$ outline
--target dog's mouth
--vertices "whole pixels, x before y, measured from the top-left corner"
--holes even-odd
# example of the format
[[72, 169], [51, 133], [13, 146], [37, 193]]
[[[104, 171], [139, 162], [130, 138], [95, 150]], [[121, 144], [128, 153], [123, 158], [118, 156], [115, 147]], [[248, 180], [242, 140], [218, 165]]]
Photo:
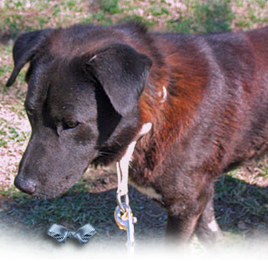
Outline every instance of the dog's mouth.
[[51, 200], [56, 198], [58, 196], [49, 196], [45, 194], [41, 194], [43, 193], [36, 195], [32, 194], [34, 195], [31, 195], [31, 196], [41, 201], [42, 200]]
[[68, 191], [72, 186], [69, 188], [67, 188], [63, 190], [59, 191], [52, 190], [50, 191], [45, 191], [37, 190], [32, 194], [30, 194], [31, 196], [40, 200], [49, 200], [54, 199], [58, 197], [62, 196], [66, 193], [68, 192]]
[[66, 192], [62, 193], [61, 193], [53, 195], [48, 195], [43, 193], [39, 193], [35, 195], [36, 194], [31, 195], [31, 197], [36, 199], [40, 201], [53, 200], [58, 198], [62, 198], [64, 197]]

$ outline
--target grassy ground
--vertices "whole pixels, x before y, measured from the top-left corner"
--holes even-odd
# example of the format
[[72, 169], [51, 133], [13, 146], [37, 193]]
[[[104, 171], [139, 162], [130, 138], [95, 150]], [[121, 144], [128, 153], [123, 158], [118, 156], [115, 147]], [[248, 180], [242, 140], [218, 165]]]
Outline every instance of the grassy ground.
[[[60, 0], [15, 0], [0, 0], [0, 101], [0, 207], [0, 229], [3, 233], [7, 231], [23, 237], [30, 233], [32, 238], [37, 238], [44, 234], [49, 225], [57, 222], [74, 229], [90, 221], [98, 230], [98, 234], [92, 239], [97, 244], [113, 244], [114, 240], [121, 242], [125, 242], [125, 233], [118, 230], [113, 220], [113, 210], [115, 206], [115, 198], [116, 176], [108, 171], [90, 169], [69, 192], [62, 196], [52, 200], [40, 200], [31, 198], [16, 190], [12, 184], [20, 158], [26, 146], [30, 133], [30, 127], [23, 106], [26, 90], [24, 80], [25, 68], [20, 74], [14, 86], [8, 89], [4, 85], [12, 70], [12, 45], [15, 38], [20, 32], [59, 26], [67, 26], [77, 22], [109, 25], [119, 22], [134, 19], [145, 22], [151, 30], [162, 31], [172, 31], [186, 33], [203, 33], [225, 31], [237, 31], [255, 28], [268, 24], [268, 0], [240, 0], [228, 1], [166, 0], [147, 0], [143, 1], [127, 0], [92, 0], [88, 1]], [[215, 202], [215, 209], [218, 222], [225, 233], [220, 245], [230, 248], [235, 244], [247, 247], [250, 240], [256, 241], [261, 240], [261, 244], [268, 246], [268, 160], [264, 159], [254, 166], [234, 171], [219, 179], [216, 185]], [[157, 244], [162, 244], [166, 218], [165, 213], [160, 208], [131, 188], [131, 201], [134, 212], [139, 221], [135, 228], [137, 239], [141, 241], [153, 238]], [[191, 251], [198, 254], [203, 253], [201, 246], [193, 241]]]

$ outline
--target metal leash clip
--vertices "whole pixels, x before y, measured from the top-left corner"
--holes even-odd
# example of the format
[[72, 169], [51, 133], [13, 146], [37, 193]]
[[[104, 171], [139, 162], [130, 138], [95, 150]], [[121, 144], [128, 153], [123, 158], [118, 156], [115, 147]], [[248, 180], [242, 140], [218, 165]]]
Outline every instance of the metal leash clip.
[[123, 207], [125, 211], [122, 212], [119, 205], [116, 207], [114, 213], [114, 218], [119, 228], [119, 229], [127, 231], [127, 246], [130, 253], [133, 252], [134, 248], [135, 241], [134, 236], [134, 225], [137, 221], [137, 218], [133, 216], [133, 214], [130, 207], [123, 203], [122, 202], [122, 207]]

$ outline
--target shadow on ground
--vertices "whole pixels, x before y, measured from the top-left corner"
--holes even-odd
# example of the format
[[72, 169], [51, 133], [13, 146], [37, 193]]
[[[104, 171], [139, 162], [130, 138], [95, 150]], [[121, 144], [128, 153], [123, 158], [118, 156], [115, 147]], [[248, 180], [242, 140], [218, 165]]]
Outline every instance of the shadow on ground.
[[[16, 197], [5, 203], [4, 210], [0, 214], [0, 259], [122, 259], [126, 258], [126, 232], [118, 229], [113, 218], [113, 214], [116, 204], [116, 192], [114, 189], [96, 194], [78, 192], [72, 191], [61, 197], [56, 199], [43, 201], [26, 197], [21, 198]], [[138, 219], [138, 223], [135, 227], [135, 236], [138, 243], [136, 250], [136, 259], [163, 259], [164, 247], [164, 240], [165, 216], [164, 211], [137, 192], [131, 189], [131, 204], [133, 211]], [[97, 232], [90, 240], [89, 244], [82, 246], [74, 239], [68, 239], [65, 245], [56, 242], [56, 240], [46, 235], [46, 231], [51, 224], [58, 223], [70, 229], [75, 230], [88, 222], [96, 228]]]
[[222, 230], [242, 235], [246, 238], [253, 238], [262, 235], [266, 236], [268, 241], [268, 187], [260, 187], [256, 185], [252, 185], [240, 180], [227, 175], [217, 181], [215, 188], [215, 194], [214, 198], [215, 214], [218, 222]]
[[[97, 233], [95, 241], [105, 243], [109, 241], [125, 242], [126, 238], [125, 232], [118, 229], [114, 221], [113, 216], [114, 209], [116, 205], [116, 192], [115, 188], [103, 192], [95, 193], [90, 193], [87, 191], [101, 191], [100, 184], [105, 188], [107, 180], [114, 182], [116, 177], [106, 174], [105, 178], [90, 180], [86, 177], [73, 187], [69, 192], [62, 196], [51, 200], [41, 200], [29, 197], [19, 192], [11, 193], [8, 197], [2, 194], [0, 217], [0, 230], [2, 235], [6, 233], [22, 237], [41, 238], [48, 240], [53, 240], [46, 235], [47, 230], [51, 224], [56, 223], [63, 225], [72, 230], [76, 230], [81, 226], [89, 222], [96, 228]], [[219, 225], [223, 231], [238, 235], [245, 239], [253, 239], [263, 235], [268, 244], [268, 188], [261, 188], [257, 186], [250, 185], [242, 181], [233, 178], [229, 176], [224, 176], [216, 183], [215, 202], [215, 212]], [[139, 222], [135, 226], [135, 233], [137, 241], [149, 241], [152, 239], [163, 243], [164, 233], [166, 222], [166, 214], [159, 206], [139, 193], [132, 186], [130, 189], [130, 200], [133, 211]], [[107, 187], [111, 187], [110, 183]], [[114, 183], [112, 187], [116, 186]]]

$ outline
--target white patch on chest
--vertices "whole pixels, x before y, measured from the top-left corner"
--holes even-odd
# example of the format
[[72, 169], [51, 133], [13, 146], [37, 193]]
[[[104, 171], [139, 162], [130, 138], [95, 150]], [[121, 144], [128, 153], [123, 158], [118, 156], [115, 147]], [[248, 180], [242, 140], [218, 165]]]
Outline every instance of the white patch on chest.
[[[155, 199], [159, 201], [162, 201], [162, 195], [158, 194], [154, 189], [155, 188], [149, 187], [145, 187], [139, 186], [129, 180], [129, 184], [131, 185], [141, 193], [151, 199]], [[111, 164], [107, 169], [112, 172], [116, 172], [116, 166], [115, 164]]]
[[218, 230], [218, 226], [215, 220], [211, 221], [208, 225], [208, 226], [213, 232], [217, 232]]
[[151, 199], [155, 199], [159, 201], [162, 201], [162, 195], [157, 193], [154, 188], [150, 187], [145, 187], [139, 186], [132, 182], [129, 182], [131, 185], [141, 193]]

